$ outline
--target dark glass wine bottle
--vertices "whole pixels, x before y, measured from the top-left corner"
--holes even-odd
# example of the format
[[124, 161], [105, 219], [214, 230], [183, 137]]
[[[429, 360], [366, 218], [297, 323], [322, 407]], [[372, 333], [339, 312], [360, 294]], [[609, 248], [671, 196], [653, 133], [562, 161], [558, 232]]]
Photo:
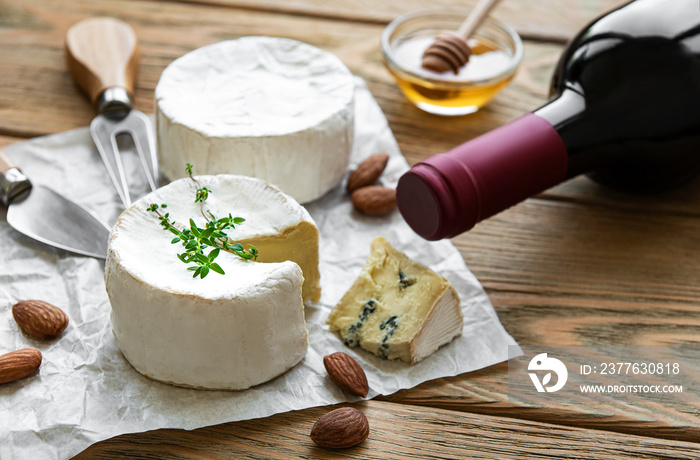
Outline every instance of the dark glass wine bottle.
[[680, 184], [700, 173], [700, 3], [696, 0], [635, 0], [595, 20], [574, 38], [561, 57], [552, 82], [552, 98], [549, 103], [529, 114], [443, 154], [435, 155], [416, 165], [400, 179], [397, 189], [398, 208], [410, 226], [424, 238], [434, 240], [454, 236], [471, 228], [478, 222], [569, 178], [585, 173], [600, 183], [631, 191], [656, 191]]

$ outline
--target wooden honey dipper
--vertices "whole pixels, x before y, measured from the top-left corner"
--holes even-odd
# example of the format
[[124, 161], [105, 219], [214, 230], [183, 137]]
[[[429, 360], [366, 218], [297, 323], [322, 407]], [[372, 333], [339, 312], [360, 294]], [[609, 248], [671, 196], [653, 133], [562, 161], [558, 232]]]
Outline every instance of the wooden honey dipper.
[[489, 13], [496, 5], [501, 0], [480, 0], [475, 7], [460, 26], [456, 32], [445, 32], [437, 36], [435, 40], [425, 51], [422, 58], [422, 67], [426, 69], [441, 73], [451, 70], [457, 75], [460, 70], [468, 61], [472, 52], [467, 43], [467, 40]]

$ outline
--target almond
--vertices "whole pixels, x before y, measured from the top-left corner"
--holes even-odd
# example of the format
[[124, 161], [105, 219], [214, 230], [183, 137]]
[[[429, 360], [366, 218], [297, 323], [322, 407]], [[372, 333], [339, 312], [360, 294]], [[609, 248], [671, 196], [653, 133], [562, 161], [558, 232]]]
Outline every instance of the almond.
[[367, 186], [354, 191], [351, 196], [351, 200], [355, 209], [361, 213], [370, 216], [376, 216], [385, 214], [395, 209], [397, 205], [396, 200], [396, 190], [380, 186]]
[[19, 302], [13, 306], [12, 313], [15, 320], [21, 329], [27, 334], [37, 339], [52, 339], [58, 337], [68, 325], [69, 320], [65, 313], [60, 309], [46, 302], [37, 300], [27, 300]]
[[351, 193], [355, 190], [375, 183], [384, 170], [388, 162], [389, 156], [386, 152], [382, 152], [369, 157], [360, 164], [349, 176], [347, 186], [347, 191]]
[[8, 353], [0, 356], [0, 384], [12, 382], [31, 375], [37, 371], [42, 361], [42, 354], [38, 349], [32, 348], [25, 348]]
[[310, 436], [313, 442], [322, 447], [333, 448], [339, 449], [352, 447], [361, 443], [368, 437], [369, 431], [369, 424], [365, 415], [360, 411], [354, 408], [346, 407], [334, 410], [324, 415], [316, 422], [311, 431]]
[[355, 359], [343, 352], [337, 352], [323, 357], [323, 362], [330, 378], [342, 389], [348, 393], [357, 396], [366, 397], [369, 389], [366, 375], [362, 368]]

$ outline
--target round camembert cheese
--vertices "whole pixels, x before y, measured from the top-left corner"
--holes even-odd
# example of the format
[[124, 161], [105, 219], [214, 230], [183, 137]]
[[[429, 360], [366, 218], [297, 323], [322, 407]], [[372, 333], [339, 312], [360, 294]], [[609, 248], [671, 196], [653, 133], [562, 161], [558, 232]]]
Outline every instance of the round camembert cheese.
[[[276, 188], [258, 179], [231, 175], [219, 175], [190, 178], [178, 180], [142, 198], [120, 216], [111, 233], [105, 274], [107, 290], [112, 308], [112, 320], [115, 339], [127, 360], [141, 373], [155, 380], [182, 386], [213, 389], [244, 389], [267, 381], [285, 372], [304, 358], [308, 343], [303, 301], [320, 299], [318, 262], [318, 231], [308, 212], [293, 199]], [[161, 227], [157, 214], [146, 209], [152, 203], [167, 204], [158, 211], [184, 227], [192, 218], [199, 227], [206, 226], [200, 203], [195, 203], [195, 192], [201, 186], [211, 190], [202, 210], [219, 218], [229, 216], [246, 218], [245, 222], [225, 231], [231, 241], [247, 247], [252, 243], [260, 252], [256, 262], [222, 250], [216, 261], [226, 273], [222, 275], [212, 271], [203, 279], [195, 278], [176, 254], [185, 252], [181, 243], [170, 244], [175, 235]]]
[[172, 62], [163, 72], [155, 91], [155, 106], [159, 161], [162, 172], [169, 180], [185, 176], [181, 165], [188, 163], [197, 165], [199, 172], [206, 174], [230, 173], [261, 178], [277, 186], [301, 203], [316, 199], [338, 184], [346, 173], [351, 153], [354, 123], [354, 84], [352, 74], [336, 56], [307, 44], [292, 39], [253, 36], [221, 42], [197, 49]]

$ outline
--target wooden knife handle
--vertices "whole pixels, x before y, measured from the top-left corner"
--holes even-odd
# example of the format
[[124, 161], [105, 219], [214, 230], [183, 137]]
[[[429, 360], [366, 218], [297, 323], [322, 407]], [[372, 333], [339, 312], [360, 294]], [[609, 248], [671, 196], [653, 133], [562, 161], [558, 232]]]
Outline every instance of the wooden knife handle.
[[0, 149], [0, 203], [6, 207], [16, 198], [31, 189], [32, 185], [30, 180], [14, 165], [5, 152]]
[[3, 150], [0, 150], [0, 174], [4, 173], [10, 169], [16, 167], [9, 158]]
[[138, 68], [139, 52], [136, 36], [132, 28], [127, 23], [113, 18], [102, 17], [86, 19], [75, 24], [66, 33], [65, 49], [68, 68], [74, 80], [83, 91], [87, 94], [94, 106], [105, 89], [112, 87], [124, 87], [132, 98]]

